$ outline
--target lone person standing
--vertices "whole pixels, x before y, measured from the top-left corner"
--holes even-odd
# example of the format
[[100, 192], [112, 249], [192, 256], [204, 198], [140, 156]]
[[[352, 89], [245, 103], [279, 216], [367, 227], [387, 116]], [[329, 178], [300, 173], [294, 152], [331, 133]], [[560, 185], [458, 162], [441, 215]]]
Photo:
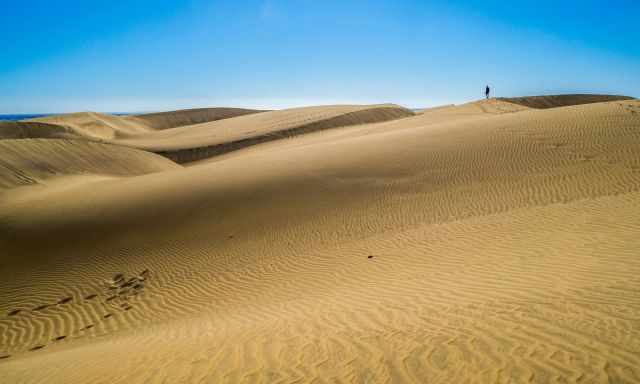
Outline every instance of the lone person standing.
[[485, 95], [486, 99], [489, 99], [490, 92], [490, 88], [487, 84], [485, 91]]

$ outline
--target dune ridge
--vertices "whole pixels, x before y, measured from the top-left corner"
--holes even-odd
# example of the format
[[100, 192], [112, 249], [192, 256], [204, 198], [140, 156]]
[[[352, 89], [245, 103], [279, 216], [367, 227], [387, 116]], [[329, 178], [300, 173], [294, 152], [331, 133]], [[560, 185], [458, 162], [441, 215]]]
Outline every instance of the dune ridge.
[[[310, 382], [473, 382], [601, 382], [632, 383], [640, 381], [640, 333], [636, 325], [640, 315], [640, 263], [635, 255], [640, 243], [640, 101], [627, 100], [540, 110], [513, 107], [490, 100], [378, 123], [343, 126], [253, 146], [211, 162], [130, 177], [95, 181], [21, 196], [22, 186], [0, 202], [0, 249], [6, 250], [0, 274], [0, 375], [11, 382]], [[290, 128], [290, 120], [282, 119], [266, 127]]]
[[[79, 136], [89, 139], [98, 140], [112, 139], [120, 135], [124, 135], [143, 132], [150, 128], [120, 116], [94, 112], [78, 112], [44, 117], [26, 120], [29, 122], [36, 122], [61, 125], [72, 131]], [[44, 138], [43, 135], [38, 138]]]
[[273, 111], [230, 119], [161, 131], [128, 139], [118, 140], [117, 143], [158, 153], [180, 163], [193, 162], [266, 142], [333, 128], [355, 125], [382, 122], [415, 115], [410, 110], [394, 105], [375, 105], [373, 106], [336, 106], [295, 108], [281, 111]]
[[634, 98], [628, 96], [616, 95], [582, 94], [567, 94], [565, 95], [526, 96], [522, 97], [506, 98], [497, 98], [500, 100], [520, 105], [531, 108], [540, 109], [544, 109], [561, 107], [578, 105], [605, 102], [631, 100]]
[[[22, 121], [20, 124], [37, 123], [43, 123], [61, 126], [64, 130], [86, 139], [102, 141], [148, 132], [213, 121], [262, 112], [264, 111], [238, 108], [201, 108], [132, 115], [115, 115], [93, 112], [80, 112], [49, 116]], [[58, 137], [50, 130], [30, 130], [31, 138], [37, 138]]]
[[123, 117], [127, 120], [139, 122], [154, 130], [161, 130], [219, 120], [251, 114], [265, 112], [261, 110], [238, 108], [231, 108], [220, 107], [216, 108], [204, 108], [180, 110], [175, 111], [140, 114]]
[[80, 138], [74, 131], [61, 125], [28, 121], [4, 121], [0, 123], [0, 140], [7, 139], [49, 138]]

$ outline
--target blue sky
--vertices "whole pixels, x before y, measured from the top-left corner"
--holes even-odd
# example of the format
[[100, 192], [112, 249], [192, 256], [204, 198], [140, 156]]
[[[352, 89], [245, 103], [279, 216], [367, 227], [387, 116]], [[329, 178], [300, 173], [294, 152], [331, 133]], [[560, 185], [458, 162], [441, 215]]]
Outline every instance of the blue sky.
[[638, 0], [599, 1], [583, 0], [510, 2], [498, 1], [325, 0], [171, 1], [159, 0], [97, 1], [3, 1], [0, 26], [0, 113], [91, 111], [146, 111], [205, 106], [236, 106], [274, 108], [314, 104], [395, 102], [412, 108], [464, 102], [480, 98], [485, 84], [490, 84], [498, 97], [556, 93], [614, 93], [640, 97], [640, 30], [637, 19], [640, 12]]

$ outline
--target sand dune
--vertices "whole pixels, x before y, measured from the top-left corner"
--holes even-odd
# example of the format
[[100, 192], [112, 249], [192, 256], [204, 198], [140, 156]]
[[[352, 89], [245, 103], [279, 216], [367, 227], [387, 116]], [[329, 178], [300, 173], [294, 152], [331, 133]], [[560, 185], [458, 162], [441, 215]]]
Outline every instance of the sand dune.
[[[307, 107], [276, 111], [264, 111], [235, 108], [210, 108], [174, 111], [130, 116], [115, 116], [91, 112], [66, 114], [40, 118], [14, 124], [26, 124], [45, 123], [51, 126], [58, 125], [58, 129], [26, 129], [15, 130], [21, 133], [6, 133], [6, 135], [35, 138], [57, 138], [61, 137], [82, 138], [93, 141], [103, 142], [141, 149], [160, 154], [177, 162], [184, 163], [204, 159], [262, 143], [331, 128], [387, 121], [414, 115], [410, 110], [394, 105], [341, 105], [337, 106]], [[3, 129], [0, 125], [0, 135], [11, 128]]]
[[[58, 125], [80, 137], [93, 140], [105, 140], [153, 131], [219, 120], [261, 112], [263, 111], [238, 108], [203, 108], [199, 109], [180, 110], [127, 116], [112, 115], [101, 113], [91, 112], [71, 113], [32, 119], [21, 122], [21, 124], [38, 122]], [[32, 130], [30, 138], [43, 138], [50, 137], [51, 132], [46, 130]]]
[[167, 159], [154, 154], [129, 148], [78, 140], [40, 139], [21, 139], [17, 140], [0, 140], [0, 191], [22, 185], [39, 184], [45, 180], [66, 175], [107, 175], [128, 176], [174, 169], [181, 167]]
[[61, 125], [37, 122], [29, 121], [6, 121], [4, 122], [0, 122], [0, 140], [7, 139], [47, 138], [82, 138], [71, 129]]
[[317, 131], [339, 127], [386, 121], [414, 115], [411, 111], [396, 105], [340, 105], [338, 106], [304, 107], [256, 114], [155, 132], [115, 141], [115, 143], [159, 153], [179, 163], [189, 162], [203, 159], [262, 143]]
[[[11, 382], [83, 383], [142, 382], [282, 383], [295, 382], [428, 383], [545, 382], [629, 383], [640, 382], [640, 261], [636, 256], [640, 243], [640, 101], [630, 100], [538, 110], [492, 100], [429, 111], [412, 117], [320, 130], [252, 146], [193, 166], [140, 175], [39, 188], [14, 186], [0, 201], [0, 249], [4, 250], [0, 279], [0, 376]], [[177, 150], [207, 138], [205, 131], [218, 134], [206, 144], [231, 142], [244, 135], [285, 131], [300, 124], [296, 111], [279, 115], [271, 112], [233, 118], [214, 129], [197, 127], [188, 134], [170, 128], [144, 143]], [[319, 106], [317, 122], [336, 112]], [[9, 146], [22, 140], [5, 140], [0, 143]], [[80, 156], [69, 153], [67, 162]]]
[[124, 117], [125, 119], [138, 122], [145, 125], [154, 130], [160, 130], [202, 123], [257, 113], [265, 111], [239, 108], [202, 108], [198, 109], [178, 110], [175, 111], [142, 114]]
[[[107, 139], [112, 139], [121, 135], [128, 135], [134, 133], [138, 133], [148, 131], [148, 127], [136, 121], [132, 121], [121, 116], [92, 112], [79, 112], [45, 117], [27, 120], [30, 122], [37, 122], [60, 125], [71, 130], [77, 135], [85, 138], [102, 140]], [[42, 138], [47, 136], [38, 136]]]
[[625, 96], [615, 95], [581, 94], [571, 94], [567, 95], [530, 96], [510, 98], [498, 98], [499, 100], [521, 105], [529, 108], [544, 109], [561, 107], [594, 103], [627, 100], [632, 100], [633, 98]]

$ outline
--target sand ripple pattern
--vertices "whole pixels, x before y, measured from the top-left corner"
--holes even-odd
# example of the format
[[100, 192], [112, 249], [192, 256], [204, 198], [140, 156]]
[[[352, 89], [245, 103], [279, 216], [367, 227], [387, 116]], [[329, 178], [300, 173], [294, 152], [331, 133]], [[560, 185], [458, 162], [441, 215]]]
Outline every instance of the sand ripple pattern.
[[[434, 121], [432, 112], [385, 123], [335, 129], [293, 138], [218, 161], [169, 172], [150, 174], [53, 193], [65, 210], [64, 222], [46, 199], [4, 203], [0, 216], [0, 246], [7, 251], [0, 277], [0, 376], [11, 382], [62, 383], [74, 382], [333, 383], [640, 383], [640, 185], [640, 102], [617, 101], [572, 107], [478, 115]], [[107, 299], [110, 285], [118, 292], [133, 287], [143, 278], [145, 292], [129, 299], [130, 311], [118, 303], [108, 318], [99, 302]], [[70, 336], [89, 322], [95, 325], [78, 337]], [[81, 199], [91, 188], [91, 200]]]

